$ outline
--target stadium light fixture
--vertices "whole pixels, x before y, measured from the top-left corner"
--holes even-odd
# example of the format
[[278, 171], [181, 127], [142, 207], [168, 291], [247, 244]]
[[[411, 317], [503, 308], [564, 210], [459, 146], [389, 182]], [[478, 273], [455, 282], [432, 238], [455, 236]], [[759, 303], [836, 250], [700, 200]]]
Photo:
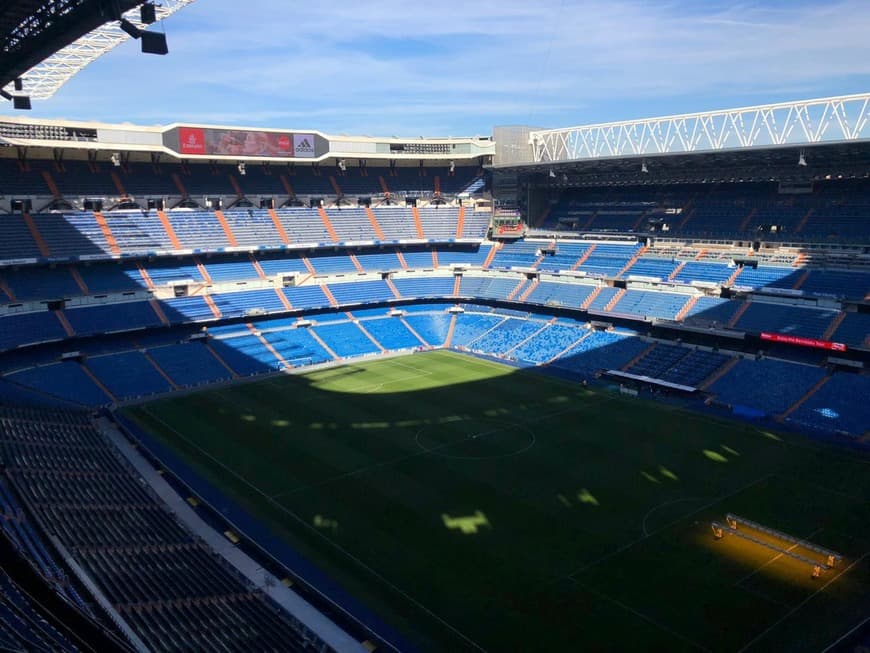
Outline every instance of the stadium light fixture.
[[240, 175], [246, 175], [246, 166], [245, 162], [239, 162], [237, 166], [238, 171]]
[[451, 160], [450, 163], [449, 167], [449, 171], [450, 173], [454, 173], [455, 171], [455, 161]]
[[2, 89], [0, 89], [0, 97], [13, 102], [14, 109], [19, 110], [29, 110], [32, 108], [31, 101], [29, 96], [14, 96], [10, 94]]
[[642, 161], [641, 169], [641, 173], [646, 174], [650, 173], [649, 172], [648, 167], [646, 161]]
[[140, 19], [142, 23], [148, 25], [156, 22], [156, 8], [154, 4], [150, 2], [147, 2], [140, 6]]
[[340, 159], [342, 160], [339, 160], [337, 165], [339, 169], [343, 172], [347, 171], [346, 170], [346, 163], [344, 159]]
[[137, 27], [131, 22], [125, 18], [121, 18], [119, 22], [119, 27], [126, 33], [130, 36], [135, 39], [139, 39], [141, 36], [141, 30]]
[[121, 166], [121, 162], [120, 155], [117, 153], [113, 153], [110, 158], [111, 162], [112, 163], [114, 167], [119, 167]]
[[806, 167], [808, 164], [805, 157], [805, 153], [802, 149], [799, 154], [798, 164], [797, 165], [802, 167]]
[[555, 174], [554, 170], [550, 169], [549, 172], [549, 177], [552, 178], [556, 178], [556, 172]]

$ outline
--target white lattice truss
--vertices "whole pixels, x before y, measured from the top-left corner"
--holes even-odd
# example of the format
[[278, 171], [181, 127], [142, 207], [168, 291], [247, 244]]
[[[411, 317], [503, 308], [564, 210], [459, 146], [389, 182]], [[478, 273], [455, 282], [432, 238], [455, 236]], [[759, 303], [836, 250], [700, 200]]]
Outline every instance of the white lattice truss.
[[[82, 37], [30, 69], [22, 77], [25, 81], [24, 93], [33, 99], [42, 100], [50, 98], [72, 77], [91, 63], [131, 37], [118, 27], [118, 20], [103, 25]], [[162, 20], [196, 0], [161, 0], [160, 4], [156, 5], [157, 20]], [[144, 30], [147, 26], [141, 23], [139, 9], [135, 8], [122, 15], [139, 28]], [[4, 90], [16, 94], [10, 83]]]
[[529, 132], [532, 162], [555, 162], [603, 158], [699, 152], [790, 145], [807, 145], [819, 143], [870, 139], [870, 93], [710, 112]]

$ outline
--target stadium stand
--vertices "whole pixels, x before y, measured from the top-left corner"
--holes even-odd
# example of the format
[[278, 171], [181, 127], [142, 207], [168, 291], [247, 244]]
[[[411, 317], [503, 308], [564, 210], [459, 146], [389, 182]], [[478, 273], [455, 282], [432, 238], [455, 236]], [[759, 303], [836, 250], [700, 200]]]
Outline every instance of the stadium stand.
[[[8, 478], [38, 521], [52, 524], [52, 530], [78, 563], [92, 576], [114, 609], [145, 644], [155, 650], [196, 649], [218, 645], [231, 650], [240, 647], [262, 650], [303, 649], [313, 634], [302, 630], [259, 592], [254, 590], [171, 515], [139, 480], [139, 476], [121, 460], [115, 449], [90, 423], [86, 414], [33, 412], [25, 420], [39, 429], [19, 429], [24, 420], [6, 415], [0, 424], [4, 442], [2, 454]], [[3, 573], [0, 580], [5, 596], [16, 596]], [[75, 650], [63, 643], [50, 646], [51, 650]], [[23, 625], [16, 630], [24, 635]]]

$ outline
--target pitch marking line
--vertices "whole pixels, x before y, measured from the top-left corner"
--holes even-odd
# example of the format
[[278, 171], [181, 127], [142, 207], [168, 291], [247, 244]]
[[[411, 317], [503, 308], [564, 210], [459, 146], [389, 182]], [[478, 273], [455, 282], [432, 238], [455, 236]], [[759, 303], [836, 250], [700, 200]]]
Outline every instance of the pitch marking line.
[[190, 445], [197, 449], [203, 454], [287, 515], [301, 526], [323, 540], [401, 596], [410, 603], [433, 618], [469, 644], [476, 650], [486, 653], [486, 650], [451, 624], [418, 601], [367, 564], [303, 519], [293, 511], [276, 501], [246, 478], [219, 460], [199, 445], [186, 437], [159, 417], [155, 415], [146, 407], [145, 412]]
[[835, 641], [823, 650], [821, 653], [827, 653], [833, 649], [844, 639], [848, 637], [852, 634], [870, 621], [870, 615], [854, 627], [844, 634], [842, 635]]
[[710, 508], [719, 503], [727, 499], [737, 495], [750, 488], [771, 478], [775, 474], [771, 473], [750, 482], [734, 491], [716, 498], [694, 510], [671, 521], [652, 531], [648, 534], [634, 540], [604, 555], [593, 561], [586, 564], [564, 576], [555, 579], [551, 582], [557, 582], [566, 578], [573, 580], [579, 574], [590, 569], [607, 560], [626, 551], [641, 542], [665, 530], [678, 522]]
[[[745, 576], [740, 579], [733, 584], [734, 586], [744, 590], [747, 589], [741, 584], [751, 578], [763, 569], [781, 558], [788, 552], [790, 552], [800, 546], [801, 542], [796, 542], [786, 549], [785, 552], [776, 554], [770, 559]], [[809, 535], [802, 539], [806, 541], [818, 534], [823, 528], [817, 528], [811, 533]]]
[[870, 550], [862, 555], [838, 574], [834, 576], [825, 583], [819, 587], [811, 594], [763, 631], [751, 640], [740, 649], [737, 653], [742, 653], [780, 624], [799, 610], [817, 595], [831, 584], [844, 575], [853, 567], [865, 559], [870, 554]]
[[[459, 444], [464, 443], [473, 438], [473, 434], [464, 438], [426, 449], [421, 446], [419, 451], [396, 458], [376, 463], [309, 484], [304, 485], [269, 496], [270, 500], [277, 500], [310, 489], [318, 489], [334, 482], [375, 470], [396, 465], [402, 462], [431, 453], [436, 453], [443, 449]], [[540, 421], [564, 414], [585, 409], [591, 404], [579, 406], [536, 417], [535, 422]], [[478, 438], [515, 428], [527, 428], [524, 421], [517, 421], [511, 426], [478, 434]], [[521, 452], [514, 452], [501, 457], [509, 455], [517, 455], [526, 451], [537, 442], [536, 437], [532, 444]], [[442, 453], [441, 457], [445, 457]]]
[[571, 580], [582, 589], [591, 593], [631, 613], [641, 619], [651, 624], [661, 630], [675, 637], [699, 650], [712, 653], [711, 649], [704, 646], [651, 617], [614, 598], [600, 591], [580, 583], [574, 579]]
[[646, 526], [647, 520], [653, 513], [662, 508], [679, 503], [705, 500], [708, 497], [688, 497], [686, 498], [681, 498], [664, 502], [655, 506], [648, 511], [643, 518], [642, 523], [642, 531], [645, 536], [650, 536]]

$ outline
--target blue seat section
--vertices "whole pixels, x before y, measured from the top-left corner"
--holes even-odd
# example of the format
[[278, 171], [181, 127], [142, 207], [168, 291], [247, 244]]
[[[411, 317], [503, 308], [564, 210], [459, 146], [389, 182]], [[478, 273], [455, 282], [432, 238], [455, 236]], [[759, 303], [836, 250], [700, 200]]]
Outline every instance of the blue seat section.
[[731, 370], [708, 388], [718, 400], [730, 405], [745, 406], [773, 415], [784, 412], [824, 376], [824, 370], [817, 367], [769, 359], [757, 360], [742, 359]]
[[385, 349], [391, 350], [422, 347], [424, 345], [408, 329], [399, 318], [393, 317], [363, 320], [361, 324]]
[[377, 238], [364, 208], [345, 208], [343, 209], [327, 209], [326, 212], [335, 231], [342, 242], [354, 242], [371, 241]]
[[660, 379], [668, 382], [691, 386], [697, 386], [726, 362], [727, 356], [718, 353], [701, 350], [694, 351], [683, 347], [658, 343], [655, 347], [626, 370], [630, 373]]
[[[419, 251], [403, 252], [402, 254], [409, 269], [414, 270], [434, 269], [434, 264], [431, 250], [427, 250], [425, 251]], [[440, 260], [439, 261], [440, 264], [445, 265]]]
[[514, 242], [508, 242], [496, 253], [490, 266], [491, 269], [507, 269], [515, 267], [532, 267], [539, 256], [538, 252], [543, 248], [549, 247], [549, 243], [541, 241], [529, 241], [519, 240]]
[[261, 210], [245, 209], [247, 210], [226, 210], [223, 214], [239, 246], [264, 247], [282, 247], [283, 242], [268, 212]]
[[651, 291], [634, 290], [628, 289], [611, 310], [615, 313], [667, 319], [674, 319], [679, 311], [689, 301], [689, 295]]
[[472, 347], [477, 350], [496, 355], [502, 355], [528, 338], [545, 326], [544, 322], [515, 318], [509, 318], [492, 330], [473, 342]]
[[283, 289], [283, 293], [291, 304], [293, 308], [316, 308], [329, 306], [330, 302], [319, 285], [294, 287]]
[[26, 344], [60, 340], [66, 337], [66, 333], [55, 315], [49, 311], [40, 311], [35, 313], [15, 314], [0, 317], [0, 350], [7, 349]]
[[212, 261], [202, 261], [209, 275], [214, 282], [228, 282], [255, 279], [260, 277], [250, 260], [244, 260]]
[[215, 293], [210, 296], [223, 317], [241, 317], [253, 312], [263, 311], [268, 312], [281, 312], [285, 310], [284, 306], [274, 289], [263, 289], [229, 293]]
[[579, 307], [594, 290], [596, 286], [573, 283], [561, 283], [550, 281], [541, 281], [524, 301], [535, 304], [572, 307]]
[[870, 376], [840, 372], [834, 374], [828, 382], [819, 389], [790, 416], [789, 420], [827, 431], [847, 432], [858, 437], [870, 432], [870, 403], [867, 399], [870, 395]]
[[232, 378], [228, 372], [200, 342], [194, 342], [187, 344], [176, 344], [148, 349], [148, 352], [166, 374], [179, 386], [195, 386], [225, 380]]
[[333, 359], [328, 353], [312, 336], [307, 328], [295, 328], [287, 330], [268, 332], [263, 332], [263, 338], [278, 352], [282, 359], [292, 366], [302, 366], [320, 363]]
[[132, 351], [88, 358], [86, 364], [91, 371], [114, 396], [119, 399], [127, 399], [171, 391], [171, 386], [146, 358], [141, 352]]
[[[431, 207], [419, 208], [418, 212], [425, 239], [446, 241], [456, 237], [459, 213], [459, 207], [442, 207]], [[485, 232], [485, 227], [481, 230], [481, 219], [472, 211], [466, 211], [466, 223], [463, 234], [463, 238], [482, 238]], [[488, 215], [486, 221], [488, 225]]]
[[486, 212], [470, 211], [466, 210], [462, 239], [483, 239], [486, 235], [489, 228], [490, 220], [490, 215]]
[[356, 274], [357, 270], [348, 255], [345, 254], [335, 255], [309, 256], [309, 260], [318, 274], [352, 273]]
[[661, 280], [667, 280], [672, 272], [676, 269], [679, 263], [675, 261], [667, 259], [663, 259], [647, 258], [641, 257], [621, 276], [624, 278], [635, 276], [651, 277]]
[[742, 306], [742, 302], [714, 297], [703, 296], [698, 298], [694, 306], [690, 308], [684, 320], [685, 323], [700, 326], [710, 326], [723, 327], [727, 325], [738, 309]]
[[454, 277], [425, 276], [427, 277], [396, 278], [392, 281], [403, 298], [423, 298], [449, 296], [453, 295], [454, 281]]
[[387, 240], [418, 240], [415, 223], [412, 211], [409, 207], [399, 206], [393, 207], [380, 207], [372, 210]]
[[845, 343], [854, 346], [866, 346], [870, 347], [870, 313], [853, 313], [851, 312], [846, 314], [843, 320], [833, 335], [831, 339], [836, 342]]
[[42, 256], [39, 249], [21, 215], [0, 215], [0, 260], [16, 260], [34, 258], [38, 258]]
[[538, 266], [537, 270], [546, 271], [561, 271], [570, 270], [588, 249], [592, 245], [585, 243], [579, 243], [564, 241], [558, 241], [555, 248], [556, 254], [545, 256]]
[[[0, 281], [4, 282], [13, 292], [16, 300], [63, 299], [61, 298], [80, 296], [82, 292], [66, 267], [52, 268], [32, 268], [28, 267], [15, 270], [0, 270]], [[0, 295], [0, 301], [6, 298]]]
[[451, 346], [467, 346], [474, 340], [481, 336], [487, 331], [504, 320], [503, 316], [477, 314], [473, 313], [463, 313], [458, 315], [451, 343]]
[[499, 315], [482, 315], [475, 313], [459, 313], [456, 319], [456, 327], [453, 331], [453, 338], [449, 344], [454, 347], [464, 347], [493, 327], [497, 324], [505, 319]]
[[459, 264], [479, 267], [483, 265], [489, 255], [492, 245], [482, 245], [475, 251], [449, 249], [438, 249], [437, 254], [439, 266], [449, 266], [452, 264]]
[[114, 212], [103, 214], [122, 253], [126, 255], [134, 254], [139, 255], [173, 250], [174, 248], [164, 227], [156, 211], [142, 212], [141, 211], [118, 213]]
[[276, 213], [290, 240], [295, 243], [312, 244], [329, 244], [333, 242], [316, 209], [291, 208], [289, 209], [277, 209]]
[[418, 334], [430, 345], [434, 347], [442, 346], [445, 343], [448, 332], [451, 319], [451, 315], [443, 311], [430, 313], [414, 313], [406, 315], [404, 319], [414, 330]]
[[707, 379], [727, 361], [728, 357], [723, 354], [700, 350], [691, 352], [672, 366], [660, 378], [669, 382], [692, 386], [697, 386]]
[[364, 303], [378, 301], [384, 301], [396, 299], [386, 281], [378, 279], [371, 281], [363, 281], [339, 283], [329, 283], [328, 287], [339, 304], [349, 304]]
[[639, 338], [615, 332], [607, 332], [597, 331], [590, 334], [553, 363], [555, 367], [569, 371], [584, 374], [589, 374], [601, 369], [620, 369], [649, 346]]
[[68, 361], [59, 363], [37, 367], [10, 374], [5, 378], [9, 380], [65, 400], [92, 406], [107, 404], [111, 401], [88, 376], [77, 362]]
[[760, 288], [768, 286], [783, 287], [782, 282], [787, 279], [791, 280], [791, 284], [788, 284], [784, 287], [791, 287], [800, 274], [800, 271], [793, 268], [789, 268], [759, 265], [758, 268], [744, 267], [734, 282], [734, 287], [747, 288]]
[[364, 270], [371, 272], [392, 271], [401, 270], [402, 266], [395, 252], [385, 252], [383, 253], [372, 253], [368, 254], [358, 253], [356, 256]]
[[700, 261], [688, 261], [683, 266], [678, 273], [674, 276], [674, 280], [685, 283], [690, 283], [694, 281], [709, 282], [721, 284], [728, 280], [736, 268], [731, 267], [726, 263], [720, 263]]
[[161, 325], [160, 321], [150, 304], [146, 301], [136, 301], [113, 304], [96, 305], [83, 308], [71, 308], [66, 310], [65, 314], [77, 335], [82, 335], [139, 329]]
[[161, 307], [168, 320], [174, 324], [192, 321], [199, 321], [216, 319], [210, 308], [202, 296], [187, 296], [185, 297], [173, 298], [161, 301]]
[[380, 349], [352, 322], [339, 322], [341, 323], [320, 324], [313, 328], [318, 336], [340, 357], [351, 357], [366, 354], [378, 353]]
[[496, 299], [506, 299], [511, 292], [515, 289], [520, 282], [520, 280], [514, 277], [488, 276], [486, 277], [463, 277], [460, 286], [460, 296], [477, 298], [482, 297]]
[[866, 295], [870, 294], [870, 273], [839, 270], [814, 270], [810, 271], [808, 276], [800, 287], [801, 291], [813, 294], [830, 295], [841, 297], [864, 299]]
[[266, 373], [277, 370], [280, 366], [274, 356], [263, 344], [258, 337], [249, 333], [230, 338], [212, 340], [210, 344], [217, 354], [240, 376], [248, 376]]
[[577, 326], [570, 326], [558, 323], [550, 325], [544, 330], [525, 343], [516, 348], [509, 356], [514, 359], [537, 364], [546, 362], [564, 352], [588, 331]]
[[[32, 602], [4, 571], [0, 569], [0, 646], [7, 651], [58, 651], [62, 653], [73, 653], [79, 650], [59, 631], [52, 626], [48, 620], [44, 609], [38, 602]], [[79, 603], [84, 606], [79, 597]]]
[[180, 209], [167, 212], [169, 220], [176, 235], [185, 249], [204, 250], [221, 250], [230, 246], [227, 236], [214, 213], [210, 211], [204, 211]]
[[283, 273], [290, 273], [294, 272], [304, 274], [308, 274], [308, 270], [301, 257], [290, 254], [282, 254], [268, 255], [260, 253], [255, 257], [267, 276], [271, 276]]
[[615, 277], [635, 254], [641, 245], [597, 244], [592, 252], [578, 269], [592, 275], [600, 276]]
[[748, 308], [738, 320], [735, 327], [741, 330], [753, 332], [769, 331], [811, 338], [821, 338], [827, 328], [837, 314], [837, 311], [815, 309], [779, 304], [769, 304], [756, 301], [750, 303]]
[[612, 287], [603, 287], [596, 297], [589, 304], [588, 309], [592, 310], [603, 311], [608, 304], [619, 291], [620, 290]]
[[158, 286], [170, 283], [179, 283], [183, 282], [204, 283], [204, 280], [197, 266], [188, 259], [184, 262], [173, 263], [170, 261], [160, 261], [150, 262], [145, 266], [147, 273], [154, 284]]
[[128, 264], [121, 264], [108, 263], [92, 265], [78, 265], [77, 269], [91, 295], [114, 292], [127, 292], [145, 288], [145, 284], [136, 266]]
[[105, 236], [97, 222], [93, 212], [73, 212], [61, 214], [33, 214], [33, 220], [37, 227], [53, 257], [71, 257], [83, 255], [92, 255], [109, 256], [111, 251]]

